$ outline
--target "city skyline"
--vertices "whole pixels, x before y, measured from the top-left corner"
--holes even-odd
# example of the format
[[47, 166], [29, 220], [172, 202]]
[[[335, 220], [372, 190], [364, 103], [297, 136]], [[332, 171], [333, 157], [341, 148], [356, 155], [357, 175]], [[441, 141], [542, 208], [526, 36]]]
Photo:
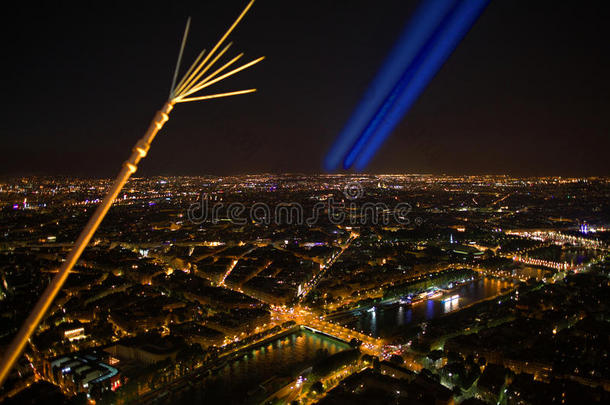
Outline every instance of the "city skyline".
[[[414, 400], [426, 404], [467, 404], [536, 405], [555, 397], [569, 403], [607, 403], [610, 390], [607, 356], [609, 206], [610, 178], [475, 176], [325, 174], [164, 177], [130, 178], [0, 390], [0, 398], [13, 405], [54, 395], [58, 402], [71, 403], [87, 398], [100, 404], [136, 403], [257, 403], [299, 404], [391, 403]], [[5, 348], [44, 289], [63, 263], [75, 239], [111, 184], [109, 179], [21, 177], [0, 181], [0, 308], [3, 319], [0, 346]]]

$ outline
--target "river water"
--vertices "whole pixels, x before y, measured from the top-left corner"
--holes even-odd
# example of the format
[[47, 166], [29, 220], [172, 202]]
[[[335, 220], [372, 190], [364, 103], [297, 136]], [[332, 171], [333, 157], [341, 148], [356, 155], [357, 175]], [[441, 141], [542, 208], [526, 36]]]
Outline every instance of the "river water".
[[[389, 307], [378, 306], [369, 310], [349, 314], [336, 320], [340, 324], [376, 337], [388, 337], [401, 327], [414, 322], [416, 323], [429, 320], [460, 309], [466, 306], [499, 294], [504, 289], [508, 289], [513, 285], [509, 282], [490, 278], [480, 278], [462, 285], [436, 298], [430, 299], [411, 305], [396, 305]], [[449, 297], [456, 297], [450, 301]]]
[[270, 342], [265, 345], [246, 352], [244, 356], [229, 363], [216, 374], [207, 379], [175, 401], [180, 403], [235, 404], [246, 404], [259, 384], [274, 376], [294, 376], [314, 364], [319, 354], [319, 349], [325, 349], [329, 355], [348, 349], [349, 345], [337, 340], [305, 330], [301, 330]]

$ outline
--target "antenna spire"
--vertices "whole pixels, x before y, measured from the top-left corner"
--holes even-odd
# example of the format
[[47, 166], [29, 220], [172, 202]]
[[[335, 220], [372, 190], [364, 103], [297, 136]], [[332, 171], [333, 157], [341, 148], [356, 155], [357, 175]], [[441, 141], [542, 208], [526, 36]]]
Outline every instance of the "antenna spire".
[[139, 163], [147, 154], [152, 142], [159, 131], [169, 119], [169, 115], [176, 103], [198, 101], [251, 93], [256, 89], [250, 89], [184, 98], [201, 90], [257, 63], [264, 58], [259, 58], [214, 79], [214, 77], [239, 58], [234, 58], [208, 76], [201, 78], [226, 51], [230, 44], [228, 45], [208, 63], [210, 59], [252, 6], [255, 0], [251, 0], [235, 21], [201, 62], [200, 61], [206, 51], [202, 51], [176, 86], [182, 57], [190, 27], [190, 18], [188, 19], [181, 44], [177, 62], [173, 77], [169, 98], [161, 109], [157, 112], [144, 136], [136, 143], [128, 160], [124, 163], [120, 172], [105, 197], [81, 232], [72, 249], [56, 275], [40, 297], [34, 308], [9, 346], [0, 364], [0, 386], [2, 385], [13, 365], [19, 357], [29, 339], [39, 324], [66, 280], [70, 272], [97, 229], [119, 193], [132, 174], [136, 172]]
[[176, 82], [179, 72], [182, 58], [189, 31], [191, 21], [191, 17], [189, 16], [186, 24], [185, 29], [182, 40], [175, 69], [170, 90], [169, 98], [171, 98], [174, 91], [175, 86]]

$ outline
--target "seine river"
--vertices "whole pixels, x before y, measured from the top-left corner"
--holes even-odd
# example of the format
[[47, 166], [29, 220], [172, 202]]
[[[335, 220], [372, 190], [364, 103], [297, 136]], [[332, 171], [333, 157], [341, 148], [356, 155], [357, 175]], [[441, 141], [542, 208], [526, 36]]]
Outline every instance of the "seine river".
[[[326, 349], [330, 355], [349, 348], [348, 344], [308, 331], [302, 330], [270, 342], [247, 352], [243, 356], [228, 363], [214, 375], [201, 381], [192, 381], [196, 385], [178, 398], [172, 398], [173, 403], [212, 403], [235, 404], [247, 403], [259, 384], [275, 376], [294, 376], [315, 363], [319, 349]], [[503, 289], [511, 287], [511, 283], [483, 277], [463, 285], [442, 296], [409, 306], [401, 305], [349, 314], [341, 318], [340, 322], [375, 336], [386, 336], [391, 334], [395, 329], [408, 323], [425, 321], [459, 309], [471, 304], [499, 294]], [[459, 295], [459, 298], [443, 302], [444, 298]]]
[[242, 357], [232, 361], [214, 375], [205, 379], [203, 383], [193, 388], [175, 401], [183, 404], [200, 403], [239, 404], [245, 403], [259, 384], [274, 376], [294, 376], [314, 364], [318, 350], [326, 349], [330, 355], [349, 348], [349, 345], [340, 341], [310, 332], [305, 330], [301, 330], [273, 341], [249, 351]]
[[376, 337], [388, 337], [399, 328], [413, 322], [417, 323], [429, 320], [460, 309], [466, 306], [499, 294], [503, 289], [507, 289], [512, 286], [511, 282], [488, 278], [481, 278], [460, 286], [435, 298], [410, 305], [394, 305], [389, 307], [379, 306], [370, 310], [347, 314], [335, 321], [351, 328]]

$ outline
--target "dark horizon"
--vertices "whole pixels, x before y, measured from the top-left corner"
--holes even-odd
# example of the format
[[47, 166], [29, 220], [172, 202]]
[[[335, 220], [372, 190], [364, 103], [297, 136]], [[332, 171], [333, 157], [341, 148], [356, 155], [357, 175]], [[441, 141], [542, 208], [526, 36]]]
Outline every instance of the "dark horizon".
[[[369, 173], [411, 173], [461, 175], [504, 174], [518, 176], [608, 176], [610, 171], [606, 161], [610, 143], [610, 78], [610, 57], [605, 49], [610, 28], [604, 25], [610, 16], [600, 3], [492, 2], [369, 166]], [[116, 3], [99, 6], [61, 4], [32, 6], [13, 4], [6, 10], [5, 57], [9, 71], [4, 77], [5, 96], [2, 108], [5, 113], [1, 129], [3, 157], [0, 170], [2, 176], [37, 175], [63, 175], [83, 177], [113, 177], [156, 111], [167, 97], [182, 31], [188, 14], [194, 19], [182, 71], [200, 48], [210, 48], [246, 3], [242, 0], [210, 4], [170, 5], [162, 9]], [[313, 2], [295, 7], [279, 1], [258, 1], [231, 38], [235, 42], [228, 55], [245, 52], [245, 61], [265, 54], [267, 59], [239, 77], [232, 78], [217, 90], [233, 90], [256, 87], [259, 93], [197, 104], [178, 105], [135, 176], [228, 175], [263, 173], [322, 173], [322, 159], [347, 120], [418, 2], [391, 0], [382, 7], [370, 7], [370, 2]]]

